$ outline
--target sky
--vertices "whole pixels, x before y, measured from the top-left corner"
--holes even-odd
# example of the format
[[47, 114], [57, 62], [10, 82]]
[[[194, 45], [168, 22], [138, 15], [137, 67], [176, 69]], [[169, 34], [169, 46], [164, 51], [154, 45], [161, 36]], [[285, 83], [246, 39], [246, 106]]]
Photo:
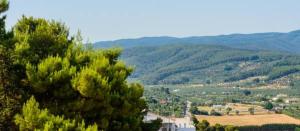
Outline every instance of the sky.
[[7, 24], [9, 28], [15, 24], [22, 15], [45, 18], [51, 20], [56, 20], [65, 23], [70, 29], [71, 34], [76, 34], [77, 31], [80, 30], [85, 41], [91, 42], [129, 38], [134, 38], [156, 36], [167, 36], [182, 37], [193, 36], [216, 35], [240, 33], [275, 32], [287, 32], [300, 29], [300, 0], [10, 0], [10, 8], [7, 14]]

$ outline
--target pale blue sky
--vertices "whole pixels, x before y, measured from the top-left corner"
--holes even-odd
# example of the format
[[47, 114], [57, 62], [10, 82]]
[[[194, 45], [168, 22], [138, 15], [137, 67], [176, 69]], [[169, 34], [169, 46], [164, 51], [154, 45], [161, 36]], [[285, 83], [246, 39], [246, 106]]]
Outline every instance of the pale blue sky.
[[111, 40], [123, 38], [134, 38], [148, 36], [171, 36], [180, 37], [191, 36], [214, 35], [237, 33], [272, 32], [285, 32], [300, 29], [300, 0], [10, 0], [10, 9], [8, 13], [8, 26], [13, 26], [23, 14], [27, 16], [41, 17], [65, 22], [70, 28], [72, 33], [80, 29], [85, 39], [91, 42], [103, 40]]

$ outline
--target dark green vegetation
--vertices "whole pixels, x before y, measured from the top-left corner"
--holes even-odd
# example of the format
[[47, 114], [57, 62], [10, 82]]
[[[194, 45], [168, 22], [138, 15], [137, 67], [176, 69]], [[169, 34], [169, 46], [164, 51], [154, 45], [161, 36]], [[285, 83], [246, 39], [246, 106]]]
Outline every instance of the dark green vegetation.
[[[121, 52], [117, 49], [95, 50], [91, 48], [86, 48], [82, 44], [80, 35], [74, 36], [69, 36], [69, 32], [66, 26], [58, 22], [50, 21], [40, 18], [27, 17], [23, 16], [14, 27], [12, 31], [5, 31], [5, 15], [0, 18], [0, 71], [0, 130], [86, 130], [90, 131], [101, 130], [117, 131], [124, 130], [133, 130], [138, 131], [150, 126], [151, 128], [151, 123], [143, 124], [142, 120], [147, 107], [145, 101], [142, 97], [143, 93], [143, 88], [140, 84], [134, 83], [129, 84], [126, 80], [133, 70], [117, 59]], [[0, 0], [0, 12], [1, 14], [8, 9], [7, 1]], [[160, 121], [154, 121], [152, 129], [159, 127]]]
[[257, 126], [248, 126], [238, 127], [238, 130], [241, 131], [298, 131], [300, 127], [299, 125], [289, 124], [265, 124], [267, 125]]
[[195, 116], [193, 116], [192, 119], [194, 124], [196, 128], [196, 131], [239, 131], [238, 127], [233, 126], [229, 125], [224, 126], [219, 124], [214, 125], [210, 125], [210, 123], [208, 121], [204, 120], [200, 122], [200, 120], [199, 122]]
[[142, 123], [142, 127], [143, 131], [157, 131], [162, 125], [162, 119], [158, 118], [155, 120], [151, 120], [151, 122], [147, 123], [148, 122]]
[[169, 116], [174, 115], [177, 117], [183, 117], [184, 115], [184, 110], [186, 106], [186, 101], [182, 98], [179, 96], [175, 94], [170, 92], [169, 88], [166, 88], [162, 87], [160, 88], [148, 88], [147, 92], [146, 90], [144, 94], [144, 95], [146, 98], [147, 104], [148, 102], [149, 111], [163, 116]]
[[294, 105], [287, 108], [282, 111], [282, 113], [290, 116], [295, 118], [300, 119], [300, 104], [296, 105]]
[[209, 112], [207, 111], [200, 110], [198, 109], [198, 105], [194, 104], [190, 107], [190, 113], [196, 115], [209, 115]]
[[[195, 45], [173, 44], [173, 45], [145, 47], [135, 47], [125, 50], [122, 56], [123, 59], [128, 63], [135, 66], [136, 72], [130, 77], [139, 79], [146, 84], [193, 84], [200, 83], [205, 84], [229, 82], [237, 82], [241, 80], [245, 80], [248, 78], [252, 78], [242, 84], [245, 86], [266, 85], [280, 79], [300, 71], [300, 56], [292, 54], [286, 53], [263, 51], [256, 51], [236, 49], [221, 46]], [[289, 81], [284, 81], [282, 84], [286, 86], [290, 85]], [[293, 79], [292, 77], [287, 79]]]
[[265, 109], [270, 110], [274, 108], [272, 107], [274, 107], [272, 103], [268, 101], [268, 102], [265, 103], [264, 106]]
[[136, 39], [126, 39], [113, 41], [109, 41], [99, 42], [95, 43], [94, 47], [98, 48], [101, 47], [105, 47], [120, 46], [125, 48], [129, 48], [139, 46], [159, 46], [168, 44], [185, 43], [185, 45], [191, 44], [206, 45], [221, 45], [236, 48], [242, 49], [261, 50], [282, 51], [294, 53], [300, 53], [300, 30], [296, 30], [298, 31], [294, 31], [287, 33], [267, 33], [245, 34], [237, 34], [227, 35], [213, 36], [191, 37], [184, 38], [166, 37], [148, 37]]

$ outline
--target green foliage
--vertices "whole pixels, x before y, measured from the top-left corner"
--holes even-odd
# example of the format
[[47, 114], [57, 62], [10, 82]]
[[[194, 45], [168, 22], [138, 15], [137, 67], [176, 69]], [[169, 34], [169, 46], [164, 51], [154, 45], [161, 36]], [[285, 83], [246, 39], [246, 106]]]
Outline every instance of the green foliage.
[[274, 107], [272, 103], [268, 101], [268, 102], [265, 103], [264, 106], [265, 109], [270, 110], [274, 108], [272, 107]]
[[298, 130], [296, 129], [300, 127], [299, 125], [291, 124], [264, 124], [266, 125], [256, 126], [245, 126], [239, 127], [237, 128], [241, 131], [275, 131], [273, 130], [280, 131], [293, 131]]
[[190, 112], [195, 115], [209, 115], [209, 113], [207, 111], [201, 110], [198, 109], [197, 106], [192, 105], [190, 108]]
[[35, 130], [39, 131], [39, 130], [43, 131], [48, 130], [56, 130], [65, 131], [69, 130], [88, 131], [97, 131], [97, 125], [95, 124], [86, 128], [84, 121], [80, 122], [74, 120], [66, 119], [62, 116], [55, 116], [49, 113], [50, 112], [46, 109], [39, 110], [39, 105], [36, 100], [32, 96], [23, 106], [21, 114], [17, 114], [15, 117], [15, 123], [19, 126], [19, 130], [23, 131], [24, 130]]
[[268, 80], [273, 80], [279, 78], [283, 76], [286, 76], [290, 74], [295, 73], [300, 71], [300, 67], [299, 65], [297, 66], [283, 66], [274, 68], [270, 74], [268, 78]]
[[218, 112], [213, 109], [212, 109], [209, 114], [213, 116], [222, 116], [222, 114]]
[[[50, 21], [40, 18], [27, 17], [23, 16], [13, 28], [13, 33], [5, 32], [4, 20], [4, 16], [1, 25], [0, 57], [1, 61], [0, 84], [0, 107], [4, 107], [0, 112], [0, 129], [6, 130], [18, 128], [13, 123], [13, 116], [22, 110], [23, 112], [17, 116], [15, 122], [21, 130], [41, 129], [54, 130], [58, 129], [67, 130], [82, 126], [79, 122], [84, 121], [89, 125], [96, 124], [88, 129], [103, 130], [141, 130], [142, 121], [146, 105], [145, 100], [142, 98], [144, 89], [141, 84], [133, 83], [129, 84], [126, 80], [133, 70], [131, 67], [126, 66], [123, 62], [118, 60], [121, 53], [121, 49], [116, 49], [94, 50], [90, 48], [85, 48], [81, 41], [80, 36], [70, 37], [68, 28], [60, 22]], [[21, 106], [30, 96], [34, 96], [37, 102], [31, 98], [21, 110]], [[0, 11], [5, 11], [6, 7], [1, 8], [4, 5], [1, 0], [0, 7]], [[38, 109], [38, 103], [43, 110]], [[28, 119], [31, 122], [27, 123]]]
[[226, 109], [226, 114], [229, 115], [232, 110], [233, 109], [229, 107], [227, 108]]
[[295, 107], [294, 108], [292, 107], [290, 108], [288, 108], [284, 109], [282, 113], [290, 116], [295, 118], [300, 119], [300, 109]]
[[14, 27], [15, 38], [17, 41], [15, 50], [17, 61], [21, 64], [25, 64], [29, 63], [36, 64], [41, 60], [50, 56], [64, 56], [65, 53], [72, 44], [72, 40], [68, 39], [69, 35], [68, 30], [66, 26], [58, 22], [52, 21], [48, 21], [44, 19], [40, 18], [36, 19], [32, 17], [26, 17], [24, 15]]
[[243, 90], [243, 94], [246, 96], [250, 95], [251, 93], [251, 91], [249, 90]]
[[13, 58], [12, 54], [13, 46], [13, 34], [11, 31], [7, 31], [5, 27], [5, 23], [6, 15], [3, 15], [4, 12], [8, 10], [8, 1], [6, 0], [0, 0], [0, 130], [15, 130], [13, 121], [13, 117], [15, 113], [19, 111], [20, 107], [21, 107], [20, 100], [22, 98], [20, 90], [16, 87], [17, 83], [16, 84], [15, 80], [18, 76], [13, 74], [16, 72], [15, 67], [13, 64]]
[[8, 1], [6, 0], [1, 0], [0, 3], [0, 13], [2, 13], [8, 10]]
[[214, 125], [210, 125], [210, 123], [206, 120], [202, 120], [200, 123], [195, 116], [192, 116], [192, 119], [194, 124], [196, 128], [196, 131], [237, 131], [239, 130], [238, 127], [229, 125], [224, 126], [219, 124]]
[[146, 99], [148, 106], [149, 111], [159, 114], [163, 116], [169, 116], [174, 115], [177, 117], [182, 117], [184, 116], [183, 111], [184, 113], [184, 108], [186, 104], [186, 100], [185, 100], [177, 95], [176, 96], [176, 92], [171, 92], [169, 88], [161, 87], [157, 87], [159, 88], [149, 88], [145, 91], [144, 95], [146, 98]]
[[239, 131], [238, 127], [232, 126], [233, 125], [228, 125], [226, 126], [225, 127], [225, 131]]
[[248, 108], [249, 113], [252, 115], [254, 115], [255, 111], [255, 109], [253, 107], [249, 107], [251, 108]]
[[152, 120], [148, 123], [143, 123], [142, 126], [142, 130], [145, 131], [158, 131], [159, 129], [162, 125], [162, 119], [158, 118], [156, 120]]
[[76, 41], [68, 38], [68, 32], [65, 26], [59, 23], [53, 21], [49, 22], [45, 20], [23, 17], [18, 23], [15, 28], [16, 39], [20, 42], [16, 44], [15, 52], [17, 56], [16, 63], [25, 66], [26, 77], [24, 79], [32, 93], [37, 99], [43, 107], [48, 108], [51, 113], [64, 115], [69, 118], [86, 120], [89, 124], [96, 122], [100, 129], [109, 130], [125, 130], [129, 129], [140, 130], [140, 126], [142, 118], [142, 111], [146, 108], [145, 103], [142, 98], [143, 92], [142, 86], [138, 84], [127, 84], [126, 79], [133, 70], [117, 59], [120, 54], [120, 49], [102, 50], [92, 50], [84, 49], [81, 45], [77, 45]]
[[[197, 124], [196, 127], [198, 127], [198, 129], [200, 131], [204, 131], [209, 129], [210, 128], [210, 124], [207, 120], [203, 120]], [[196, 128], [196, 129], [197, 129], [197, 128]]]
[[[60, 88], [66, 88], [70, 87], [70, 84], [65, 83], [66, 80], [71, 79], [71, 78], [76, 72], [76, 68], [70, 66], [70, 63], [67, 58], [63, 59], [60, 57], [53, 57], [51, 56], [43, 60], [36, 66], [33, 65], [29, 63], [26, 67], [26, 72], [28, 80], [28, 81], [31, 85], [34, 92], [38, 92], [43, 93], [50, 90], [49, 88]], [[55, 84], [60, 83], [60, 86]], [[60, 87], [55, 87], [58, 86]]]
[[192, 114], [199, 115], [200, 113], [200, 112], [196, 106], [191, 106], [190, 111]]
[[[5, 22], [6, 16], [4, 15], [5, 16], [1, 16], [0, 21], [0, 35], [1, 43], [3, 44], [2, 42], [6, 36], [7, 34], [5, 27]], [[9, 4], [8, 6], [8, 1], [6, 0], [0, 0], [0, 14], [3, 15], [1, 14], [8, 10]]]

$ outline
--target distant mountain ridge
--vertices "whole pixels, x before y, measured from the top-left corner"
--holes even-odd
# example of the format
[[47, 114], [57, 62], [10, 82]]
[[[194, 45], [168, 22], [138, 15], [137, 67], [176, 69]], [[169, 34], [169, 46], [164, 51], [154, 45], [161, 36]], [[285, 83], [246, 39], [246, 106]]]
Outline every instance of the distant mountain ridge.
[[131, 77], [140, 80], [146, 84], [175, 84], [198, 83], [204, 83], [207, 81], [214, 83], [231, 82], [243, 80], [253, 77], [267, 77], [261, 80], [267, 83], [271, 82], [274, 80], [288, 76], [292, 74], [300, 72], [300, 55], [290, 53], [271, 51], [257, 51], [241, 49], [237, 49], [219, 45], [192, 45], [174, 44], [172, 45], [150, 46], [126, 48], [123, 52], [121, 57], [127, 64], [135, 67], [135, 71]]
[[300, 30], [295, 30], [297, 31], [293, 31], [286, 33], [281, 33], [275, 32], [265, 33], [243, 34], [217, 35], [219, 36], [198, 36], [182, 38], [170, 37], [165, 36], [161, 37], [146, 37], [134, 39], [123, 39], [112, 41], [103, 41], [94, 43], [94, 48], [104, 48], [118, 46], [124, 48], [128, 48], [140, 46], [158, 46], [170, 44], [188, 44], [211, 45], [221, 45], [240, 49], [261, 50], [280, 51], [300, 54]]

